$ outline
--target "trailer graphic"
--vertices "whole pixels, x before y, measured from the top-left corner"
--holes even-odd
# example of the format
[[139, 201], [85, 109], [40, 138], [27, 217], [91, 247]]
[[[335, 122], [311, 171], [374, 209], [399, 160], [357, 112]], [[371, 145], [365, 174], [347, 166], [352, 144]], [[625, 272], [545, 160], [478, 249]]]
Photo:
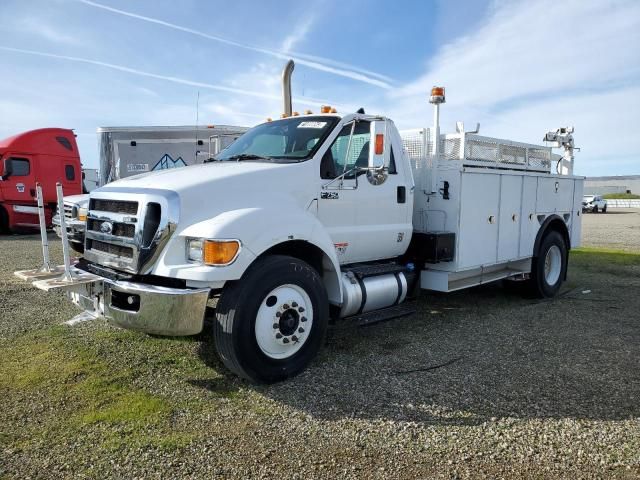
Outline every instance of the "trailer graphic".
[[183, 167], [188, 165], [181, 156], [174, 160], [169, 154], [165, 154], [154, 166], [151, 170], [153, 171], [169, 169], [178, 168]]

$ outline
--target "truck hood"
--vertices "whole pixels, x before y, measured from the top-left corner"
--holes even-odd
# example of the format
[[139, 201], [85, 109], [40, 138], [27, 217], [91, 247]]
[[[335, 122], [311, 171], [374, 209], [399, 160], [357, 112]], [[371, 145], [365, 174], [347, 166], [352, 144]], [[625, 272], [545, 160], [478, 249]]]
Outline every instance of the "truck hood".
[[305, 209], [315, 195], [313, 168], [314, 163], [312, 160], [298, 163], [242, 162], [215, 162], [142, 174], [116, 181], [93, 192], [108, 193], [111, 189], [113, 197], [117, 197], [117, 191], [130, 190], [133, 194], [142, 189], [166, 190], [177, 193], [180, 198], [181, 219], [189, 218], [191, 222], [212, 217], [221, 212], [244, 208], [259, 208], [285, 204], [292, 206], [296, 204]]
[[211, 183], [238, 177], [247, 178], [247, 176], [276, 171], [287, 167], [292, 164], [278, 164], [263, 162], [236, 162], [227, 161], [223, 162], [215, 162], [159, 171], [140, 174], [110, 183], [107, 187], [142, 188], [150, 188], [170, 190], [179, 193], [185, 190], [196, 188], [201, 185], [207, 185]]

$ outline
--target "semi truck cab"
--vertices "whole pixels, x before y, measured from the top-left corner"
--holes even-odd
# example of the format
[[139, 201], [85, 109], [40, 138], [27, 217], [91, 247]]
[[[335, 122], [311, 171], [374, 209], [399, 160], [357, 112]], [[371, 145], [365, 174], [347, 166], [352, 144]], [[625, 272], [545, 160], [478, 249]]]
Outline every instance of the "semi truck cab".
[[46, 224], [50, 225], [56, 202], [56, 182], [61, 182], [65, 191], [69, 194], [82, 194], [82, 174], [79, 154], [73, 131], [68, 129], [46, 128], [22, 133], [0, 141], [0, 229], [6, 231], [39, 228], [38, 210], [35, 198], [36, 192], [36, 183], [40, 183], [42, 187], [46, 219]]

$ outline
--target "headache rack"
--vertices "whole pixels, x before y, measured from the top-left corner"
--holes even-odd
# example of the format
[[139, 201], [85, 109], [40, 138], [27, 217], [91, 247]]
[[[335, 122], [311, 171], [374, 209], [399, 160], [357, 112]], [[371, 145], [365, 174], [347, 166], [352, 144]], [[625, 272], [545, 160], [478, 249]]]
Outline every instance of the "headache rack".
[[[554, 156], [550, 147], [524, 143], [478, 135], [474, 133], [464, 132], [460, 133], [440, 135], [440, 150], [439, 161], [444, 163], [456, 161], [465, 167], [486, 168], [506, 170], [523, 170], [551, 174]], [[433, 137], [433, 129], [428, 128], [405, 130], [400, 132], [404, 148], [410, 159], [414, 170], [429, 169], [433, 168], [435, 157]]]

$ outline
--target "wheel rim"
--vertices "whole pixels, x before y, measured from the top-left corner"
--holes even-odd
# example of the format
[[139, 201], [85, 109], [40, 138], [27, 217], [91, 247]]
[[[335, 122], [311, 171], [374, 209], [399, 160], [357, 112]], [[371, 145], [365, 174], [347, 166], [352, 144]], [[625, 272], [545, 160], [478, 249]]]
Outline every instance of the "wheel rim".
[[558, 280], [560, 276], [562, 265], [562, 256], [560, 248], [556, 245], [552, 245], [547, 252], [545, 257], [544, 268], [545, 280], [548, 285], [554, 285]]
[[284, 359], [293, 355], [301, 349], [308, 339], [313, 323], [313, 309], [310, 297], [303, 288], [292, 284], [285, 284], [274, 289], [265, 296], [262, 301], [256, 317], [255, 330], [256, 340], [259, 347], [264, 354], [273, 359]]

